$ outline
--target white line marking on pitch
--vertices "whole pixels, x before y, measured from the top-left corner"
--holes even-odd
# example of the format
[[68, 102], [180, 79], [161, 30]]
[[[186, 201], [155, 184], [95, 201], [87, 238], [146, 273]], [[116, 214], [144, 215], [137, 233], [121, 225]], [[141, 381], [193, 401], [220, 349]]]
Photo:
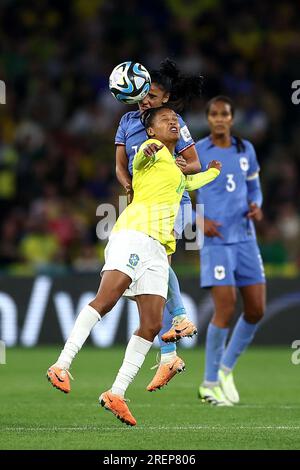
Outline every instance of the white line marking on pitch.
[[[283, 430], [300, 430], [300, 426], [277, 425], [255, 426], [219, 426], [201, 425], [179, 426], [151, 426], [141, 425], [135, 428], [139, 430], [154, 431], [162, 430], [173, 431], [185, 431], [210, 430], [214, 431], [235, 430], [268, 430], [272, 431]], [[88, 426], [80, 426], [76, 427], [71, 427], [6, 427], [0, 428], [0, 432], [55, 432], [59, 431], [63, 432], [74, 431], [79, 432], [84, 431], [88, 431], [92, 432], [97, 431], [118, 431], [129, 430], [127, 428]]]

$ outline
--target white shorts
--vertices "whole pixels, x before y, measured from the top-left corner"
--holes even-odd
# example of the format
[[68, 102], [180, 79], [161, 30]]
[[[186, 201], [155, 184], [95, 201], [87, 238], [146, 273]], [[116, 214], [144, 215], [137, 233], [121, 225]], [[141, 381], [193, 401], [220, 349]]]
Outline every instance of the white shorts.
[[166, 250], [160, 242], [142, 232], [131, 230], [123, 230], [111, 234], [104, 253], [105, 259], [105, 263], [101, 272], [112, 270], [118, 270], [128, 275], [133, 281], [123, 295], [129, 297], [145, 294], [159, 295], [166, 299], [168, 290], [169, 266]]

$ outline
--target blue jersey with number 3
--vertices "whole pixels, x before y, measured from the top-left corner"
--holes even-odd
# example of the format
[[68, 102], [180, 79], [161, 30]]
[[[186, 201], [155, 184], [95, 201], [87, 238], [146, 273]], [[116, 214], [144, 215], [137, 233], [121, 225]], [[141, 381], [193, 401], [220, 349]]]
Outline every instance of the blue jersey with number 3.
[[[132, 175], [132, 165], [134, 157], [142, 143], [148, 139], [145, 129], [140, 119], [141, 115], [139, 111], [127, 112], [123, 117], [122, 117], [118, 127], [115, 139], [115, 145], [124, 145], [128, 159], [128, 169], [130, 174]], [[181, 117], [177, 115], [180, 127], [180, 138], [175, 149], [176, 154], [180, 154], [190, 146], [194, 145], [194, 142], [185, 123]], [[182, 199], [188, 202], [191, 199], [186, 191]]]
[[197, 191], [197, 202], [204, 205], [204, 217], [216, 221], [222, 224], [218, 229], [224, 238], [214, 237], [205, 237], [205, 245], [218, 244], [229, 244], [252, 240], [256, 238], [254, 225], [252, 220], [249, 220], [246, 216], [249, 210], [249, 202], [247, 182], [256, 176], [259, 171], [259, 167], [253, 145], [248, 140], [243, 140], [246, 150], [238, 152], [234, 136], [232, 139], [232, 145], [227, 148], [218, 147], [213, 144], [209, 136], [196, 143], [196, 150], [201, 157], [202, 169], [205, 171], [209, 162], [214, 159], [219, 160], [222, 164], [222, 169], [217, 181], [210, 183]]

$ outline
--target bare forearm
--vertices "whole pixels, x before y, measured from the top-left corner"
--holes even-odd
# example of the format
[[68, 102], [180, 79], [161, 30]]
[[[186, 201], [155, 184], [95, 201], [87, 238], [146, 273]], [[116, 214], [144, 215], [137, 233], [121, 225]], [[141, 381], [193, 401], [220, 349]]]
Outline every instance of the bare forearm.
[[186, 163], [186, 165], [184, 169], [182, 169], [183, 173], [186, 175], [199, 173], [201, 170], [201, 166], [195, 146], [193, 145], [181, 153], [181, 156], [185, 159]]
[[185, 175], [190, 175], [198, 173], [201, 171], [201, 166], [199, 161], [200, 160], [196, 161], [187, 162], [186, 167], [182, 170]]
[[119, 182], [126, 190], [127, 185], [132, 183], [132, 178], [130, 174], [127, 169], [121, 167], [117, 165], [116, 168], [116, 175]]

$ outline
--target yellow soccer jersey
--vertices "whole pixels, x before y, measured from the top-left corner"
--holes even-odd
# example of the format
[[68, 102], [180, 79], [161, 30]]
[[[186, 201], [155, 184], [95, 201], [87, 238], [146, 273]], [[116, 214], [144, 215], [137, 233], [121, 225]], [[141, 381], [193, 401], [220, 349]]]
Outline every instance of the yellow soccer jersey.
[[166, 247], [167, 255], [175, 252], [176, 244], [173, 232], [175, 221], [184, 189], [194, 190], [215, 179], [219, 172], [217, 169], [211, 169], [207, 171], [196, 175], [185, 177], [175, 162], [175, 158], [165, 146], [160, 150], [151, 158], [144, 156], [143, 151], [146, 145], [153, 143], [161, 146], [161, 142], [155, 139], [149, 139], [143, 143], [133, 161], [133, 178], [132, 183], [134, 194], [133, 200], [123, 212], [118, 219], [113, 229], [114, 232], [126, 229], [137, 230], [145, 233], [157, 240]]

